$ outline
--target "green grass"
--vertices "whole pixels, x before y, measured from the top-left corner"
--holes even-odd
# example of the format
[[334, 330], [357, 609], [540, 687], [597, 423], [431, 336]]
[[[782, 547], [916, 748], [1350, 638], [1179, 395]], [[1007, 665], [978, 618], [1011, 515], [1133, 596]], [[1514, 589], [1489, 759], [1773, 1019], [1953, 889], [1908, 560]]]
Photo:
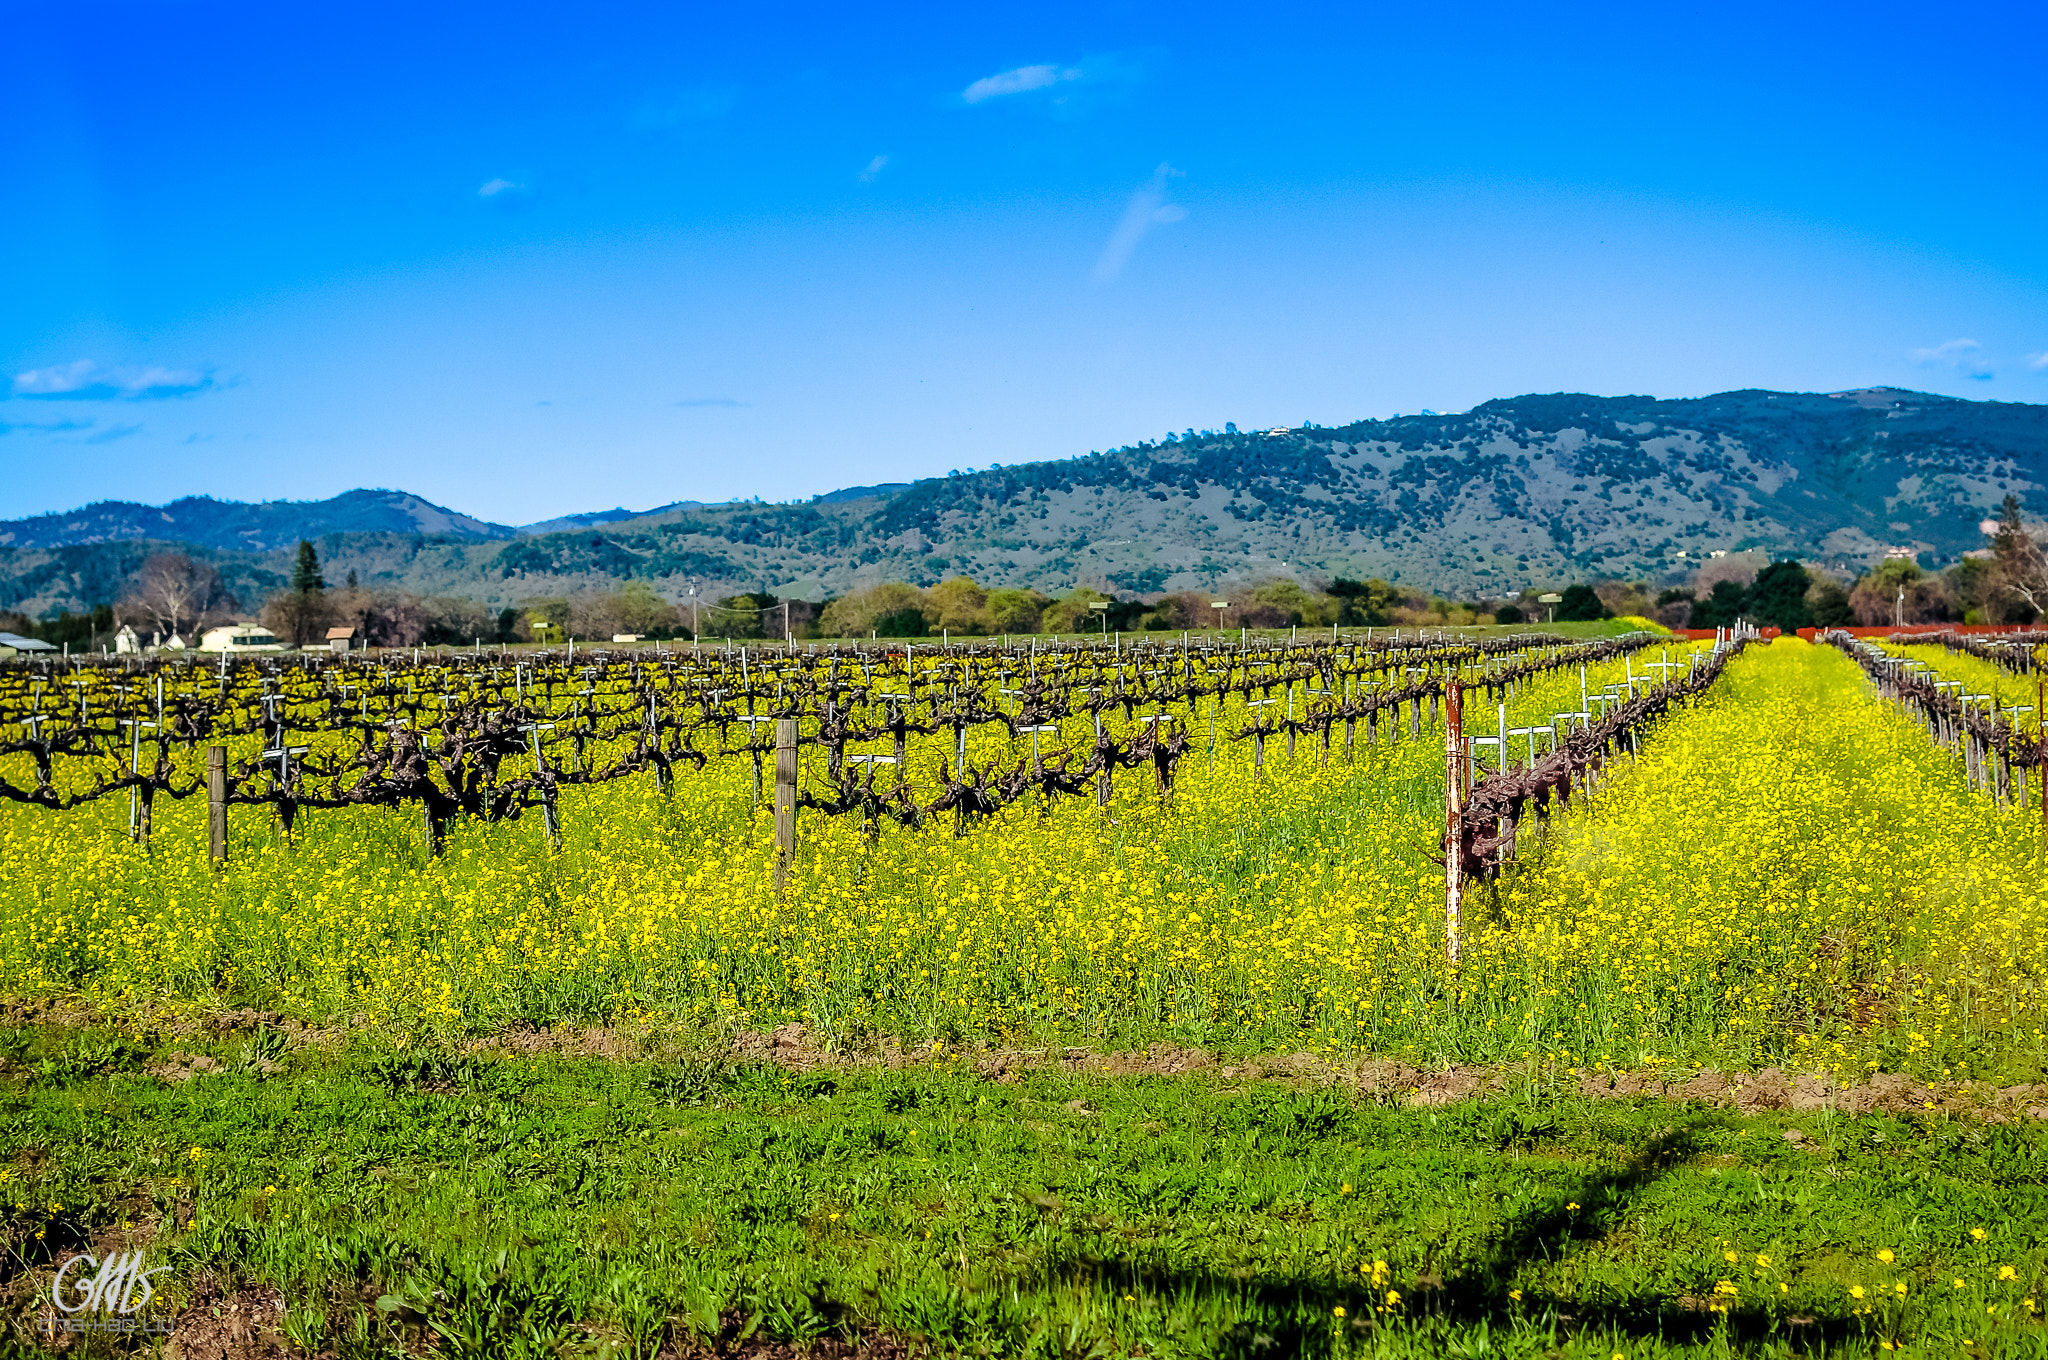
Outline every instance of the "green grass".
[[[792, 1073], [641, 1045], [642, 1059], [490, 1058], [353, 1043], [335, 1052], [246, 1036], [176, 1045], [214, 1055], [223, 1070], [174, 1085], [147, 1074], [170, 1040], [36, 1026], [5, 1033], [0, 1105], [8, 1318], [23, 1345], [52, 1266], [89, 1241], [145, 1240], [174, 1301], [204, 1275], [282, 1288], [289, 1339], [335, 1356], [653, 1354], [688, 1337], [906, 1336], [937, 1353], [1084, 1356], [1875, 1354], [1887, 1338], [1963, 1353], [2048, 1354], [2048, 1334], [2022, 1304], [2048, 1285], [2048, 1126], [1821, 1115], [1747, 1117], [1663, 1102], [1597, 1101], [1539, 1090], [1429, 1110], [1379, 1103], [1342, 1088], [1222, 1077], [1117, 1077], [1035, 1069], [992, 1081], [958, 1061]], [[1721, 1280], [1737, 1289], [1726, 1318], [1705, 1307]]]

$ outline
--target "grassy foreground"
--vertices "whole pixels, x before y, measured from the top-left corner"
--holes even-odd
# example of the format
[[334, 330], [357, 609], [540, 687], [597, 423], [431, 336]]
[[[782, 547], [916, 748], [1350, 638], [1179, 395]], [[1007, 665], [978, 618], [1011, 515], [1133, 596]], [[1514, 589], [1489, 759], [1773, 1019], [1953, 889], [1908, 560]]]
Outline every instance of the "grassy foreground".
[[[712, 1342], [762, 1354], [765, 1339], [900, 1338], [928, 1353], [1030, 1355], [1501, 1355], [1880, 1354], [1896, 1344], [1963, 1354], [2048, 1354], [2037, 1311], [2048, 1280], [2048, 1126], [1813, 1114], [1742, 1117], [1669, 1102], [1592, 1101], [1542, 1091], [1424, 1110], [1378, 1102], [1341, 1087], [1196, 1076], [1116, 1077], [1038, 1069], [993, 1081], [944, 1056], [913, 1067], [792, 1071], [696, 1058], [478, 1057], [372, 1047], [282, 1049], [266, 1034], [207, 1042], [220, 1069], [174, 1084], [146, 1071], [165, 1056], [148, 1040], [30, 1027], [9, 1032], [0, 1096], [8, 1325], [20, 1353], [41, 1353], [33, 1333], [55, 1263], [80, 1249], [146, 1244], [173, 1312], [195, 1298], [241, 1297], [284, 1354], [473, 1356], [693, 1354]], [[75, 1355], [118, 1350], [96, 1337]]]

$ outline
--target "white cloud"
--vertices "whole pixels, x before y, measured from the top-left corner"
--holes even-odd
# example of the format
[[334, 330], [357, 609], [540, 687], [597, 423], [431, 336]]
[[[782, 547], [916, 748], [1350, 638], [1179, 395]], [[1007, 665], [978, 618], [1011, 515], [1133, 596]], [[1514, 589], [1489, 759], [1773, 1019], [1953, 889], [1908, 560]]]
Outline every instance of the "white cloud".
[[15, 394], [23, 396], [50, 396], [65, 395], [85, 389], [93, 382], [98, 367], [92, 360], [82, 359], [70, 364], [28, 371], [15, 376], [13, 384]]
[[1915, 364], [1926, 367], [1945, 367], [1956, 370], [1975, 380], [1989, 380], [1995, 375], [1982, 358], [1983, 345], [1973, 339], [1959, 338], [1931, 347], [1912, 351], [1911, 358]]
[[502, 195], [523, 195], [528, 187], [521, 183], [502, 178], [493, 178], [480, 186], [477, 192], [479, 197], [487, 199], [497, 198]]
[[156, 399], [192, 395], [215, 386], [211, 374], [195, 370], [175, 370], [156, 365], [106, 370], [91, 359], [81, 359], [71, 363], [30, 370], [13, 376], [10, 393], [15, 397], [54, 400]]
[[2025, 361], [2029, 369], [2037, 371], [2048, 370], [2048, 351], [2028, 356]]
[[1186, 211], [1181, 206], [1164, 202], [1169, 179], [1181, 177], [1185, 174], [1162, 162], [1147, 183], [1133, 194], [1122, 217], [1105, 244], [1094, 270], [1094, 278], [1099, 282], [1109, 282], [1120, 274], [1139, 243], [1154, 226], [1177, 222], [1186, 218]]
[[969, 85], [960, 95], [964, 103], [975, 104], [993, 98], [1047, 88], [1056, 84], [1081, 79], [1082, 71], [1074, 68], [1060, 68], [1048, 63], [1021, 67], [982, 78]]
[[858, 179], [862, 182], [873, 182], [886, 167], [889, 162], [889, 157], [885, 154], [875, 155], [860, 173]]
[[1914, 350], [1912, 356], [1914, 362], [1921, 364], [1953, 363], [1961, 356], [1981, 352], [1982, 344], [1972, 339], [1955, 339], [1933, 347]]

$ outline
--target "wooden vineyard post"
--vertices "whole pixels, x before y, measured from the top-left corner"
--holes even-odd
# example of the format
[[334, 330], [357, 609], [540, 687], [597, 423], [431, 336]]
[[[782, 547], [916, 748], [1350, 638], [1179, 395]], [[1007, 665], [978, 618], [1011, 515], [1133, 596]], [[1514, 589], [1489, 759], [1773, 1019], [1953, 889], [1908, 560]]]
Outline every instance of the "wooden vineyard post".
[[798, 764], [797, 719], [783, 718], [775, 721], [775, 837], [776, 843], [775, 882], [778, 895], [786, 890], [796, 844], [796, 812]]
[[[1099, 807], [1107, 808], [1112, 801], [1113, 785], [1112, 766], [1105, 765], [1104, 769], [1097, 775], [1097, 802]], [[1098, 709], [1094, 715], [1094, 727], [1098, 745], [1102, 734], [1102, 723], [1101, 714]]]
[[1446, 685], [1444, 695], [1446, 774], [1446, 828], [1444, 840], [1444, 858], [1446, 889], [1446, 961], [1452, 968], [1458, 965], [1461, 953], [1462, 829], [1464, 764], [1461, 704], [1458, 683], [1452, 679]]
[[[541, 805], [545, 835], [551, 848], [561, 848], [561, 834], [555, 787], [551, 782], [543, 785]], [[554, 724], [528, 723], [521, 728], [530, 736], [536, 779], [545, 772], [545, 761], [539, 734], [541, 730], [552, 730]]]
[[223, 865], [227, 859], [226, 788], [226, 746], [216, 745], [208, 747], [206, 765], [210, 858], [215, 865]]
[[668, 795], [668, 783], [666, 767], [658, 757], [660, 742], [660, 732], [654, 691], [649, 687], [648, 694], [648, 744], [657, 754], [654, 764], [656, 791], [664, 796]]

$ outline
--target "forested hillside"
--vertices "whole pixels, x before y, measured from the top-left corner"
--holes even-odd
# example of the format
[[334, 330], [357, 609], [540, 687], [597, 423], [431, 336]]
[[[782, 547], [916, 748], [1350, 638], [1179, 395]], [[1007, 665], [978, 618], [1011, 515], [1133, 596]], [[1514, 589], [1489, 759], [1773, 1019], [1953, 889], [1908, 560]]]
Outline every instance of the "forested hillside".
[[706, 593], [762, 587], [813, 598], [891, 579], [923, 584], [964, 573], [985, 584], [1055, 591], [1082, 580], [1137, 594], [1272, 577], [1377, 577], [1456, 595], [1497, 594], [1531, 583], [1610, 577], [1678, 579], [1710, 552], [1754, 549], [1853, 571], [1901, 546], [1936, 566], [1984, 543], [1977, 524], [2011, 491], [2039, 512], [2048, 480], [2048, 406], [1971, 402], [1890, 388], [1821, 395], [1746, 391], [1688, 400], [1550, 394], [1491, 401], [1470, 411], [1275, 432], [1195, 432], [1081, 457], [820, 495], [805, 504], [676, 504], [650, 514], [566, 515], [521, 534], [394, 492], [356, 492], [312, 506], [185, 501], [164, 508], [109, 504], [0, 526], [0, 608], [36, 610], [93, 603], [155, 540], [200, 545], [231, 582], [280, 580], [297, 537], [316, 538], [332, 574], [355, 570], [365, 582], [502, 603], [642, 578], [673, 599], [694, 582]]

